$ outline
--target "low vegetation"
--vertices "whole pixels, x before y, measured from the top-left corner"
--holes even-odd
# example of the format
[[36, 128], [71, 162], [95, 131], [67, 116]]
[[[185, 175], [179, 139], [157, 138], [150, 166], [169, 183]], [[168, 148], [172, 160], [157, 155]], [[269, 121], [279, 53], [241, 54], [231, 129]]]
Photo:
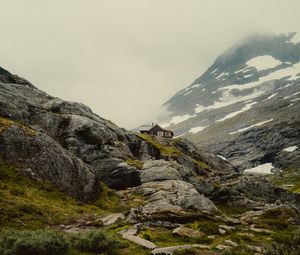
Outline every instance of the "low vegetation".
[[148, 134], [138, 134], [138, 136], [150, 144], [158, 150], [162, 156], [167, 156], [165, 157], [172, 156], [179, 156], [182, 154], [179, 149], [178, 149], [174, 146], [167, 146], [162, 144], [158, 142], [156, 138]]
[[269, 246], [264, 254], [267, 255], [299, 255], [300, 253], [300, 228], [299, 228], [294, 231], [287, 231], [278, 233], [273, 236], [273, 241], [271, 245]]
[[25, 130], [29, 135], [35, 135], [36, 133], [36, 131], [25, 125], [19, 122], [9, 119], [5, 118], [0, 116], [0, 132], [4, 131], [7, 127], [14, 126], [12, 125], [18, 126]]
[[292, 192], [295, 192], [300, 193], [300, 169], [294, 168], [291, 167], [284, 170], [269, 177], [269, 180], [273, 183]]
[[139, 170], [143, 169], [143, 166], [144, 162], [136, 159], [135, 159], [130, 158], [125, 161], [128, 165], [131, 165], [137, 168], [137, 169], [141, 169]]
[[0, 254], [5, 255], [44, 255], [51, 254], [62, 255], [66, 254], [69, 248], [69, 244], [63, 235], [57, 232], [49, 230], [39, 230], [35, 231], [29, 230], [12, 230], [11, 229], [0, 232]]
[[105, 254], [110, 255], [116, 254], [116, 250], [123, 245], [115, 236], [101, 230], [94, 230], [84, 233], [69, 235], [64, 235], [56, 231], [50, 230], [17, 230], [7, 229], [0, 232], [0, 254], [3, 255], [49, 255], [49, 254], [62, 255]]
[[20, 229], [37, 229], [46, 226], [55, 225], [96, 214], [100, 215], [105, 213], [105, 209], [109, 208], [116, 211], [119, 209], [120, 204], [115, 193], [102, 183], [102, 193], [98, 201], [94, 204], [84, 204], [75, 200], [69, 196], [59, 191], [49, 183], [45, 182], [38, 182], [30, 179], [23, 175], [21, 171], [17, 167], [0, 160], [0, 206], [1, 210], [0, 217], [0, 227], [12, 227]]

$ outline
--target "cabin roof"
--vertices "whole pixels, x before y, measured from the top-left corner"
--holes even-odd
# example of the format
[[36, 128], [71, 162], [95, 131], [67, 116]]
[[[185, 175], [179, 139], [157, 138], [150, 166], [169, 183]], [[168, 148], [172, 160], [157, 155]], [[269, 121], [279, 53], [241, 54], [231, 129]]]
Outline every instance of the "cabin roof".
[[174, 135], [173, 131], [165, 129], [164, 129], [160, 126], [157, 124], [156, 124], [152, 126], [146, 125], [148, 126], [144, 125], [146, 126], [141, 126], [140, 131], [145, 131], [149, 132], [153, 129], [157, 127], [163, 131], [168, 132], [170, 132]]

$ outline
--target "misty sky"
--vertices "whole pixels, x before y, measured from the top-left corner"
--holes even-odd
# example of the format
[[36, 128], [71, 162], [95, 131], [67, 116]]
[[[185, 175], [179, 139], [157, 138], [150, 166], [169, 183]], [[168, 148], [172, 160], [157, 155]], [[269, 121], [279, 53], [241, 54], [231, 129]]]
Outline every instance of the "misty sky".
[[300, 31], [300, 0], [180, 0], [67, 0], [0, 0], [0, 66], [31, 81], [34, 85], [50, 94], [67, 100], [78, 101], [88, 105], [99, 115], [127, 128], [132, 128], [140, 124], [153, 121], [161, 105], [179, 90], [190, 84], [208, 68], [219, 54], [243, 38], [254, 33], [270, 32], [274, 33]]

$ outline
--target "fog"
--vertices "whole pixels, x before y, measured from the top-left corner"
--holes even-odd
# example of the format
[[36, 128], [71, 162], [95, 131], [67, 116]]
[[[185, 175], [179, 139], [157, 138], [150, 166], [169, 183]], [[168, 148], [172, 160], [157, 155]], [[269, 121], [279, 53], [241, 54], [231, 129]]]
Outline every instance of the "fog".
[[39, 88], [50, 94], [67, 100], [78, 101], [90, 106], [94, 112], [126, 128], [132, 128], [144, 123], [154, 122], [161, 105], [179, 90], [189, 85], [208, 68], [219, 54], [245, 37], [255, 33], [275, 33], [300, 31], [300, 0], [189, 0], [117, 0], [0, 0], [0, 66], [27, 79]]

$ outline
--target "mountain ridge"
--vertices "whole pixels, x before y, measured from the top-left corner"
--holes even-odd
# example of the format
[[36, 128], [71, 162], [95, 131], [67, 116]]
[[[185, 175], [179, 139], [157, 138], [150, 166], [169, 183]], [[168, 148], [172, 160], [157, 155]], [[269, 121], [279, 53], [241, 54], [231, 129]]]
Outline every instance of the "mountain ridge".
[[[260, 35], [251, 37], [221, 54], [207, 70], [188, 87], [180, 91], [164, 104], [170, 112], [169, 118], [164, 121], [163, 126], [173, 129], [177, 135], [186, 137], [211, 152], [220, 154], [236, 165], [240, 170], [257, 166], [261, 162], [254, 156], [248, 160], [236, 160], [229, 157], [230, 153], [224, 152], [223, 155], [219, 145], [225, 143], [230, 151], [230, 143], [234, 142], [235, 138], [248, 130], [270, 126], [278, 122], [299, 119], [299, 104], [298, 100], [300, 75], [300, 44], [290, 41], [295, 37], [296, 33], [276, 35]], [[293, 145], [299, 146], [299, 140], [295, 135], [295, 140]], [[289, 146], [287, 140], [285, 144], [281, 143], [283, 149]], [[299, 168], [297, 159], [293, 164]], [[252, 150], [255, 150], [256, 145], [252, 144]]]

